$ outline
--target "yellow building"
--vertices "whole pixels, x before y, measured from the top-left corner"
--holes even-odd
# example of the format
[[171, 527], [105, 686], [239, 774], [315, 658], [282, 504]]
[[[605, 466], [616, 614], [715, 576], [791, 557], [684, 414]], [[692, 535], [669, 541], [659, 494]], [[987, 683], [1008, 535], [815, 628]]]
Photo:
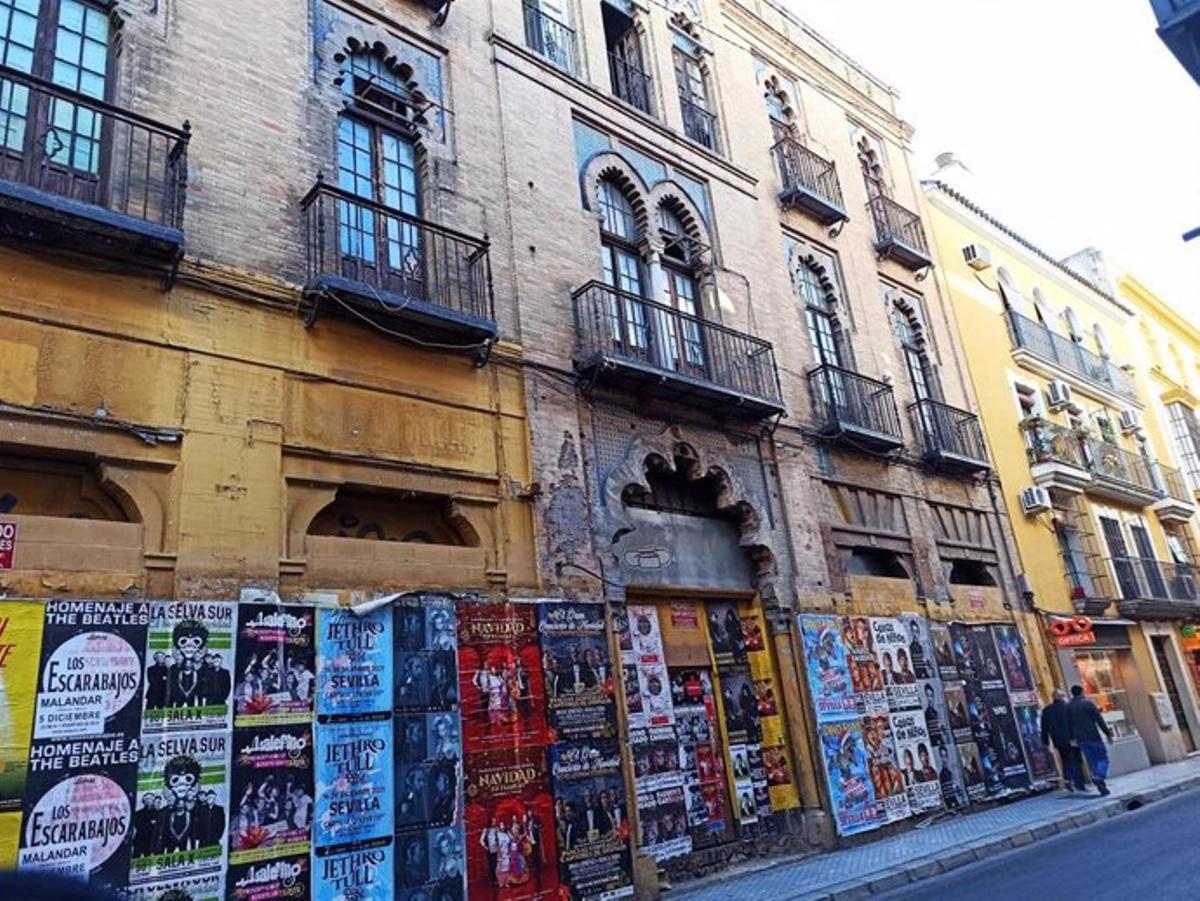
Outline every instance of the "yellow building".
[[1042, 250], [964, 195], [965, 170], [952, 160], [924, 185], [931, 231], [941, 262], [936, 277], [953, 307], [996, 469], [1009, 508], [1034, 630], [1041, 634], [1055, 684], [1081, 684], [1101, 708], [1116, 737], [1112, 752], [1114, 774], [1179, 758], [1195, 749], [1200, 733], [1194, 694], [1187, 688], [1180, 625], [1200, 611], [1189, 551], [1195, 499], [1171, 461], [1167, 433], [1157, 418], [1161, 388], [1145, 370], [1138, 334], [1138, 307], [1123, 291], [1119, 294]]

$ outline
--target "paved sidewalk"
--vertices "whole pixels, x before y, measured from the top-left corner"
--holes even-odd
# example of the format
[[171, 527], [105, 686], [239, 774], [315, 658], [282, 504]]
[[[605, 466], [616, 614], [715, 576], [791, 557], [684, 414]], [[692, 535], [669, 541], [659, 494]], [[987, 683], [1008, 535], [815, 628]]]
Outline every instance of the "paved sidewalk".
[[1200, 786], [1200, 757], [1160, 766], [1109, 780], [1110, 798], [1053, 792], [978, 813], [951, 818], [889, 838], [825, 854], [792, 860], [756, 861], [674, 889], [665, 896], [671, 901], [739, 901], [745, 899], [780, 901], [849, 901], [888, 891], [1009, 850], [1125, 812], [1131, 802], [1147, 803]]

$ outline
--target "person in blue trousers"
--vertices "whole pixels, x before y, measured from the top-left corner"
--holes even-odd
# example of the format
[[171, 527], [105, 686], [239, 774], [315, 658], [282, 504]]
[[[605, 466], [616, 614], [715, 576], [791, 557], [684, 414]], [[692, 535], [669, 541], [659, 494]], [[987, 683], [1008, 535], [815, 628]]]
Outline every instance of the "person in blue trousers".
[[1111, 743], [1112, 733], [1095, 703], [1085, 698], [1082, 686], [1074, 685], [1071, 689], [1072, 699], [1067, 705], [1067, 717], [1072, 739], [1086, 760], [1094, 782], [1101, 796], [1111, 794], [1106, 784], [1109, 762], [1106, 742]]

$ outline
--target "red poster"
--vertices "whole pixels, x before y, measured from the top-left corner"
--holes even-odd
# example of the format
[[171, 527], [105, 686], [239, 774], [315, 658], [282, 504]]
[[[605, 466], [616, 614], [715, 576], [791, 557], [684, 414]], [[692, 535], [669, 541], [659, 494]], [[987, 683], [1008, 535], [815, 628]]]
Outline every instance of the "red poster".
[[465, 822], [469, 897], [474, 901], [511, 901], [557, 897], [559, 893], [554, 810], [546, 748], [548, 740], [543, 672], [535, 608], [530, 605], [462, 605], [459, 609], [459, 657], [466, 796]]
[[0, 522], [0, 571], [13, 569], [15, 556], [18, 526], [15, 522]]

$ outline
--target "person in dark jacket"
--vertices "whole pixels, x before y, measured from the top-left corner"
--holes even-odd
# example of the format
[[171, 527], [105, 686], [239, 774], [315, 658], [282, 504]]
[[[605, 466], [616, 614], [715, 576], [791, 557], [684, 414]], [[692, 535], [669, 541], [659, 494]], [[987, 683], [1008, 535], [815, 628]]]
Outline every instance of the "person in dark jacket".
[[1109, 761], [1105, 740], [1111, 743], [1112, 733], [1096, 705], [1084, 697], [1082, 685], [1074, 685], [1071, 689], [1072, 699], [1067, 706], [1067, 717], [1073, 741], [1087, 761], [1093, 779], [1102, 797], [1110, 794], [1106, 784]]
[[1041, 715], [1041, 739], [1044, 746], [1048, 747], [1053, 745], [1060, 759], [1063, 781], [1068, 791], [1085, 790], [1081, 753], [1080, 749], [1072, 744], [1072, 738], [1068, 715], [1068, 705], [1065, 692], [1060, 689], [1054, 689], [1052, 696], [1052, 703], [1043, 708]]

